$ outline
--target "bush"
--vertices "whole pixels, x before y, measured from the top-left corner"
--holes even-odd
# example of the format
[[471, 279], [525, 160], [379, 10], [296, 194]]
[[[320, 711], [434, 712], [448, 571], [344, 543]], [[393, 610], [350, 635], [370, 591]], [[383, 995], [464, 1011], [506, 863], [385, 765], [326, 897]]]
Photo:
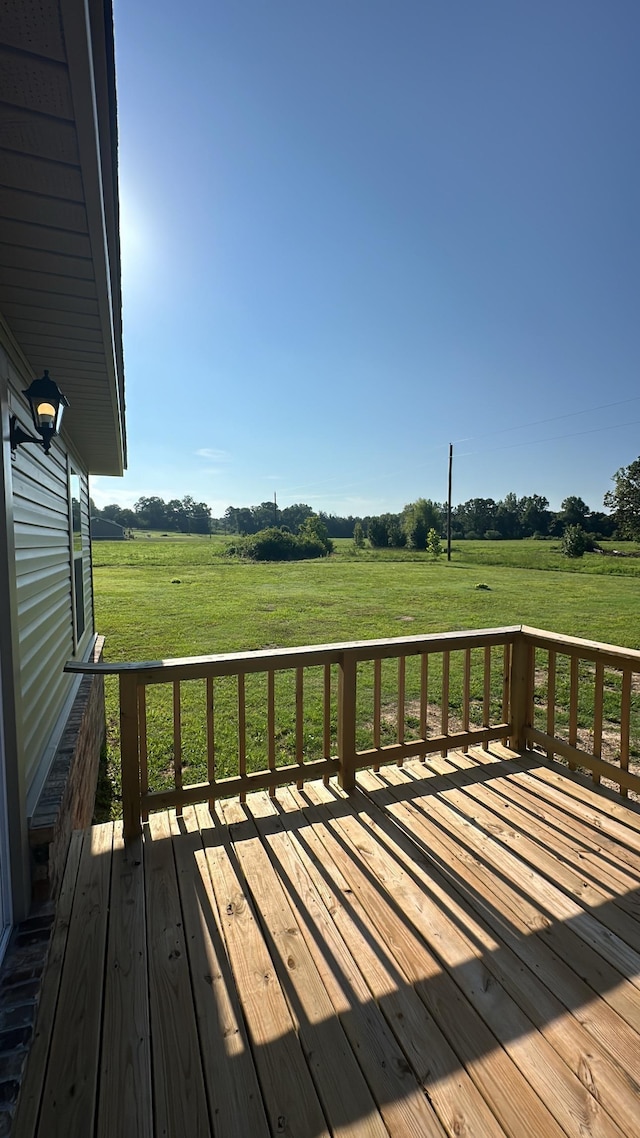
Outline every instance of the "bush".
[[588, 546], [588, 539], [586, 533], [580, 525], [567, 525], [561, 538], [561, 545], [562, 553], [567, 557], [575, 559], [582, 557]]
[[426, 549], [433, 559], [436, 559], [440, 557], [442, 553], [442, 548], [439, 533], [432, 527], [427, 534], [426, 543]]
[[490, 540], [494, 541], [502, 539], [502, 534], [497, 530], [490, 529], [484, 532], [484, 540]]
[[289, 561], [315, 558], [326, 556], [328, 550], [322, 539], [305, 533], [298, 536], [293, 535], [286, 528], [270, 527], [253, 535], [237, 538], [226, 546], [225, 554], [260, 561]]

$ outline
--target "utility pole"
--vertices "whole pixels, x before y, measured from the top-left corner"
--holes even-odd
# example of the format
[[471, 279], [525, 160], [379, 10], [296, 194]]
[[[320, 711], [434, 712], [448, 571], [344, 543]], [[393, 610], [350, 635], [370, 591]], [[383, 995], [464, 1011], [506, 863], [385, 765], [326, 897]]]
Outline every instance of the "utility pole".
[[452, 478], [453, 456], [453, 444], [450, 444], [449, 449], [448, 484], [447, 519], [447, 561], [451, 562], [451, 524], [452, 502]]

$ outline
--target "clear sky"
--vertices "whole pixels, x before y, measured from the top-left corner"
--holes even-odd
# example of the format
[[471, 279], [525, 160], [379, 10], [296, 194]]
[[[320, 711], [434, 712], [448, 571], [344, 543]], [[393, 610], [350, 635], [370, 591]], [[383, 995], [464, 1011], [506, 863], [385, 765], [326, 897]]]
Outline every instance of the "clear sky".
[[157, 0], [115, 0], [129, 468], [124, 479], [93, 479], [95, 502], [131, 504], [142, 494], [203, 499], [220, 515], [228, 505], [250, 505], [277, 496], [281, 506], [298, 500], [341, 515], [395, 511], [418, 496], [446, 499], [448, 443], [455, 442], [454, 499], [544, 493], [554, 509], [567, 494], [579, 494], [596, 510], [615, 470], [640, 455], [640, 4], [635, 0]]

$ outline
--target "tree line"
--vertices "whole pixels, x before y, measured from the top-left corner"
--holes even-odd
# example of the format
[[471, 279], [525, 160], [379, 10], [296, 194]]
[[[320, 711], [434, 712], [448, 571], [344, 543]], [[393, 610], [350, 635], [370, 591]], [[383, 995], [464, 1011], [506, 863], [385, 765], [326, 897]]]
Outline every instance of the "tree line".
[[[611, 537], [616, 529], [616, 516], [592, 511], [580, 497], [572, 496], [565, 498], [559, 511], [550, 511], [548, 499], [539, 495], [518, 497], [514, 492], [499, 501], [489, 498], [473, 498], [452, 508], [451, 531], [453, 540], [512, 540], [534, 537], [560, 537], [568, 526], [578, 526], [596, 539]], [[443, 537], [447, 524], [447, 505], [424, 498], [408, 504], [400, 514], [388, 513], [363, 520], [363, 527], [373, 547], [406, 546], [417, 549], [425, 548], [426, 536], [432, 528]]]
[[141, 529], [171, 532], [208, 534], [223, 533], [230, 535], [254, 535], [268, 528], [275, 527], [283, 528], [295, 534], [299, 533], [306, 520], [318, 517], [326, 528], [328, 537], [353, 537], [355, 524], [359, 519], [352, 516], [343, 517], [316, 511], [307, 504], [297, 503], [282, 508], [273, 502], [264, 502], [259, 505], [248, 507], [229, 506], [222, 517], [213, 517], [210, 507], [205, 502], [196, 502], [191, 496], [165, 501], [158, 496], [142, 497], [129, 509], [113, 503], [100, 509], [91, 500], [91, 517], [111, 521], [128, 529]]
[[90, 499], [91, 517], [104, 519], [122, 526], [126, 529], [143, 529], [187, 533], [209, 534], [212, 530], [211, 508], [205, 502], [196, 502], [192, 497], [187, 495], [181, 500], [175, 499], [165, 502], [162, 498], [154, 496], [139, 498], [131, 509], [111, 503], [100, 510]]
[[[158, 496], [140, 497], [131, 509], [112, 504], [100, 510], [91, 501], [91, 514], [130, 528], [201, 534], [220, 533], [249, 536], [274, 528], [299, 535], [308, 519], [318, 518], [328, 538], [353, 538], [358, 545], [367, 538], [373, 547], [404, 546], [423, 550], [430, 530], [442, 537], [447, 533], [447, 510], [445, 504], [422, 498], [406, 505], [401, 512], [361, 517], [345, 517], [315, 510], [305, 502], [282, 507], [271, 501], [248, 507], [229, 506], [222, 517], [214, 518], [208, 505], [188, 496], [166, 502]], [[563, 499], [559, 512], [550, 510], [548, 498], [536, 494], [522, 497], [510, 492], [501, 500], [475, 497], [452, 508], [451, 531], [453, 540], [496, 539], [511, 540], [532, 537], [561, 537], [569, 527], [577, 527], [594, 539], [616, 537], [640, 540], [640, 457], [627, 467], [620, 468], [613, 477], [614, 488], [605, 494], [604, 504], [611, 512], [594, 511], [577, 495]]]

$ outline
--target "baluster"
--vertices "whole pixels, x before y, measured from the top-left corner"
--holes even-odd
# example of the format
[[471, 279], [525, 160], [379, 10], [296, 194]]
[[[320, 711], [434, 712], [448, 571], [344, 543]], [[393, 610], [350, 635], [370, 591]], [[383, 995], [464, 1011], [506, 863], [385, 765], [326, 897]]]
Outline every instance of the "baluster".
[[[215, 730], [214, 707], [214, 681], [212, 676], [206, 677], [206, 717], [207, 739], [207, 769], [209, 784], [215, 783]], [[209, 799], [209, 805], [210, 813], [213, 813], [215, 806], [215, 796], [212, 794]]]
[[[141, 796], [148, 794], [148, 755], [147, 732], [146, 701], [146, 688], [143, 684], [138, 689], [138, 719], [139, 741], [140, 787]], [[143, 823], [148, 821], [149, 812], [147, 807], [143, 807], [141, 814]]]
[[[268, 766], [270, 771], [275, 772], [276, 768], [275, 749], [275, 674], [272, 670], [267, 672], [267, 734], [268, 756]], [[269, 787], [269, 793], [270, 797], [275, 797], [276, 791], [275, 784]]]
[[[296, 714], [296, 763], [302, 767], [304, 760], [304, 690], [303, 686], [304, 680], [304, 670], [301, 666], [296, 669], [296, 690], [295, 694]], [[297, 783], [297, 789], [302, 790], [304, 783], [301, 771]]]
[[[556, 695], [556, 653], [554, 649], [549, 649], [548, 654], [547, 677], [547, 719], [546, 732], [548, 736], [555, 737]], [[551, 749], [547, 750], [547, 761], [553, 761], [554, 750]]]
[[[330, 760], [331, 754], [331, 664], [324, 664], [324, 692], [323, 715], [323, 757]], [[328, 774], [323, 777], [324, 784], [328, 785], [330, 780]]]
[[[490, 727], [491, 713], [491, 671], [492, 667], [491, 650], [491, 646], [486, 646], [484, 650], [484, 676], [483, 699], [483, 725], [486, 729]], [[482, 746], [485, 751], [489, 751], [489, 742], [485, 741]]]
[[[628, 771], [629, 765], [630, 716], [631, 700], [631, 685], [632, 675], [629, 668], [625, 668], [622, 673], [621, 712], [620, 737], [620, 767], [622, 771]], [[623, 797], [628, 797], [628, 787], [620, 784], [620, 792]]]
[[503, 653], [503, 674], [502, 697], [502, 719], [503, 723], [507, 723], [509, 719], [510, 693], [510, 644], [505, 642]]
[[[174, 784], [177, 791], [182, 790], [182, 749], [181, 726], [181, 694], [180, 681], [176, 679], [173, 683], [173, 739], [174, 761]], [[176, 807], [176, 815], [181, 816], [183, 811], [181, 804]]]
[[[471, 649], [467, 648], [464, 653], [463, 690], [462, 723], [463, 731], [468, 733], [470, 729], [470, 697], [471, 675]], [[468, 753], [469, 747], [467, 742], [463, 748], [463, 753]]]
[[[604, 699], [604, 664], [599, 659], [596, 663], [595, 676], [594, 707], [593, 749], [595, 758], [602, 758], [603, 705]], [[596, 786], [600, 783], [600, 773], [594, 771], [593, 776], [593, 781]]]
[[[570, 666], [570, 695], [569, 718], [569, 746], [577, 747], [578, 696], [578, 681], [579, 677], [578, 672], [579, 661], [577, 656], [572, 655]], [[568, 766], [570, 770], [576, 771], [576, 763], [569, 759]]]
[[[374, 679], [373, 702], [373, 743], [375, 748], [379, 749], [381, 745], [381, 690], [382, 662], [380, 658], [374, 659]], [[380, 762], [375, 762], [373, 769], [375, 773], [379, 772], [380, 768]]]
[[126, 841], [138, 837], [142, 832], [140, 798], [141, 794], [139, 756], [138, 700], [137, 696], [138, 678], [134, 672], [121, 672], [119, 678], [120, 729], [121, 764], [122, 772], [123, 828]]
[[[421, 678], [420, 701], [420, 735], [423, 740], [427, 740], [428, 726], [428, 653], [421, 653]], [[426, 754], [422, 754], [421, 758], [423, 762], [426, 760]]]
[[[398, 660], [398, 687], [397, 710], [397, 743], [403, 744], [405, 740], [405, 697], [406, 675], [406, 657], [400, 656]], [[403, 758], [401, 754], [397, 760], [397, 766], [403, 766]]]
[[[442, 656], [442, 692], [441, 715], [441, 732], [443, 736], [448, 736], [449, 730], [449, 698], [450, 676], [450, 651], [443, 651]], [[448, 749], [446, 746], [441, 752], [442, 757], [448, 756]]]
[[[237, 678], [238, 708], [238, 758], [239, 774], [242, 779], [246, 779], [246, 711], [245, 688], [245, 673], [239, 673]], [[242, 803], [246, 802], [246, 789], [240, 791], [240, 800]]]

